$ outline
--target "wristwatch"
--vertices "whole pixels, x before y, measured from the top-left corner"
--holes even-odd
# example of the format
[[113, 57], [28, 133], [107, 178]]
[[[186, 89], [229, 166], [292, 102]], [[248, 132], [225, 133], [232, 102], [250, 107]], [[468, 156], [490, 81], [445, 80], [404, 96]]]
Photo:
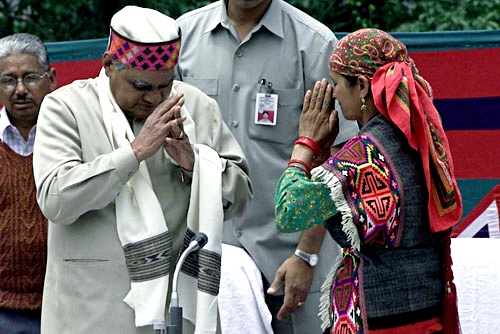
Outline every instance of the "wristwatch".
[[311, 254], [303, 251], [299, 249], [296, 249], [294, 254], [301, 259], [307, 263], [310, 267], [314, 267], [318, 264], [319, 260], [319, 255], [317, 254]]

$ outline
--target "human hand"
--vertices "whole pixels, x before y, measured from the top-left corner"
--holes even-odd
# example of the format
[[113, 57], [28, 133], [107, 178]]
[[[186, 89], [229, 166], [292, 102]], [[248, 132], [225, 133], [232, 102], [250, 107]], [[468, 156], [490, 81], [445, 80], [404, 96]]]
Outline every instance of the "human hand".
[[306, 299], [311, 286], [314, 272], [314, 268], [311, 267], [298, 257], [294, 255], [283, 262], [276, 272], [275, 278], [271, 285], [267, 291], [268, 294], [275, 294], [284, 282], [285, 291], [284, 302], [277, 315], [277, 319], [282, 319], [294, 313]]
[[[183, 94], [175, 94], [164, 101], [147, 117], [143, 126], [139, 133], [131, 144], [134, 153], [139, 162], [140, 162], [154, 155], [164, 143], [167, 136], [172, 134], [173, 129], [173, 125], [171, 122], [181, 123], [185, 120], [179, 116], [181, 107], [184, 103], [184, 99]], [[177, 128], [177, 136], [180, 132]]]
[[181, 117], [180, 108], [174, 112], [174, 118], [167, 123], [168, 134], [164, 142], [164, 147], [169, 156], [177, 162], [183, 169], [191, 171], [193, 170], [194, 162], [194, 153], [188, 137], [184, 130], [183, 125], [182, 125], [186, 118], [185, 117]]
[[299, 136], [306, 136], [314, 140], [326, 151], [331, 147], [339, 131], [339, 126], [338, 113], [335, 109], [335, 100], [333, 97], [333, 87], [324, 79], [315, 83], [313, 91], [307, 91], [304, 98], [302, 113], [299, 122]]

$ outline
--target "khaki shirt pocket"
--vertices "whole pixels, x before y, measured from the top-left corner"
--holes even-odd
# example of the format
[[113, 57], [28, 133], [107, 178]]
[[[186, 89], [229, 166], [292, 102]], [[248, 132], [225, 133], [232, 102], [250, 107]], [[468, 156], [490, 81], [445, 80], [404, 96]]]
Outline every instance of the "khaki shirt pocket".
[[218, 94], [218, 78], [203, 78], [187, 77], [183, 77], [183, 81], [196, 87], [202, 91], [209, 96], [215, 98]]
[[[304, 94], [302, 89], [280, 89], [276, 88], [271, 92], [278, 95], [278, 110], [275, 126], [270, 126], [255, 124], [254, 120], [255, 116], [255, 109], [253, 111], [248, 117], [253, 118], [247, 123], [252, 125], [249, 128], [249, 137], [255, 140], [272, 143], [285, 144], [291, 148], [294, 142], [297, 138], [299, 118], [301, 113]], [[253, 108], [255, 108], [256, 97], [255, 94], [252, 98]]]

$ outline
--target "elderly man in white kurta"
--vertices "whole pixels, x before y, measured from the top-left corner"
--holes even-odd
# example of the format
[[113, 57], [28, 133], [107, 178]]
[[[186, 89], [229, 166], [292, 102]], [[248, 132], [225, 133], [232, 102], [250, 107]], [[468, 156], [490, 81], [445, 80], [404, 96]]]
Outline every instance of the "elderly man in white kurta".
[[48, 259], [42, 310], [42, 333], [118, 333], [122, 334], [153, 333], [152, 324], [158, 321], [168, 322], [168, 307], [172, 286], [172, 274], [179, 255], [194, 234], [200, 230], [208, 235], [208, 244], [194, 256], [190, 256], [179, 277], [179, 302], [183, 309], [185, 333], [215, 333], [217, 325], [217, 297], [220, 274], [220, 243], [223, 218], [241, 215], [252, 196], [247, 163], [239, 146], [222, 120], [217, 103], [193, 86], [172, 80], [181, 40], [174, 20], [154, 10], [127, 6], [112, 17], [108, 48], [102, 58], [103, 67], [97, 78], [78, 81], [59, 89], [46, 97], [41, 109], [34, 151], [34, 169], [38, 203], [49, 220]]

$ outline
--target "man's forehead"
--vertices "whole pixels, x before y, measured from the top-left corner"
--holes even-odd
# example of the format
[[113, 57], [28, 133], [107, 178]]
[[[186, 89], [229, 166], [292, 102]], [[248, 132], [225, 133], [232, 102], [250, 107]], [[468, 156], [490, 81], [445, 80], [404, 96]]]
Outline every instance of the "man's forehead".
[[174, 75], [174, 70], [154, 71], [142, 71], [131, 69], [129, 69], [126, 76], [127, 80], [135, 84], [142, 85], [150, 85], [154, 86], [168, 84], [173, 81]]
[[20, 73], [25, 74], [37, 72], [44, 69], [40, 64], [37, 57], [33, 55], [24, 53], [20, 54], [11, 55], [4, 57], [0, 57], [0, 75], [8, 75], [11, 73]]

